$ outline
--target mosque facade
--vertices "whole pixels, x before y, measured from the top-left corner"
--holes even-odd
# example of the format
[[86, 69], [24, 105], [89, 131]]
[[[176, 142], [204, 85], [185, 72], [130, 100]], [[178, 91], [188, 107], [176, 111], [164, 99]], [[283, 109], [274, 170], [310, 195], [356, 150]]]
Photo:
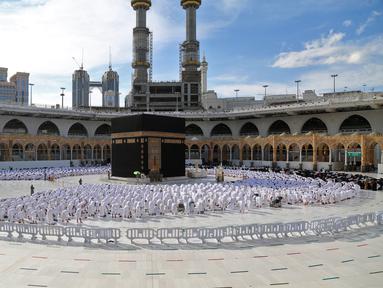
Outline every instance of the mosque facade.
[[[270, 167], [314, 169], [326, 169], [342, 171], [376, 171], [382, 163], [383, 136], [383, 93], [375, 92], [329, 100], [323, 99], [310, 103], [281, 104], [277, 106], [250, 107], [223, 112], [201, 111], [156, 113], [160, 115], [173, 115], [186, 118], [186, 128], [185, 155], [186, 163], [243, 165], [251, 167]], [[125, 115], [132, 115], [134, 112], [70, 111], [32, 107], [19, 107], [8, 105], [2, 105], [0, 111], [0, 162], [8, 166], [20, 161], [32, 161], [69, 160], [89, 163], [111, 161], [111, 119]]]

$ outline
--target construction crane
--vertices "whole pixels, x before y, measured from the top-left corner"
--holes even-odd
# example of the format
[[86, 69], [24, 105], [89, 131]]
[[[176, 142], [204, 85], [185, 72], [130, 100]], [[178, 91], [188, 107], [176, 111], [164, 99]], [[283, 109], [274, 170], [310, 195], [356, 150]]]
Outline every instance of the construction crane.
[[75, 57], [72, 57], [73, 60], [80, 69], [81, 70], [83, 70], [84, 66], [83, 68], [84, 64], [83, 66], [84, 58], [84, 48], [82, 51], [82, 60], [81, 65], [79, 64]]

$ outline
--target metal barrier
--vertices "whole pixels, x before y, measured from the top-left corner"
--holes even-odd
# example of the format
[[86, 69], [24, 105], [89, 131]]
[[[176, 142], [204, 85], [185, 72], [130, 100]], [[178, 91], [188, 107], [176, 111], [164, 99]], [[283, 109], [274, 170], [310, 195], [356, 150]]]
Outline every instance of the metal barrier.
[[[230, 238], [234, 241], [238, 241], [247, 237], [261, 239], [265, 236], [286, 237], [305, 234], [311, 232], [317, 235], [325, 233], [336, 233], [352, 229], [369, 225], [383, 225], [383, 210], [375, 213], [370, 213], [351, 215], [343, 218], [337, 217], [308, 221], [301, 221], [286, 223], [252, 224], [247, 225], [216, 227], [218, 228], [161, 228], [156, 230], [149, 228], [134, 228], [126, 230], [126, 236], [132, 243], [138, 240], [145, 240], [149, 243], [157, 238], [162, 243], [167, 240], [175, 239], [179, 243], [181, 239], [189, 243], [193, 238], [204, 243], [208, 240], [215, 240], [218, 242], [222, 242], [224, 238]], [[49, 237], [57, 237], [57, 241], [61, 241], [65, 235], [70, 243], [75, 238], [83, 239], [85, 244], [89, 244], [94, 240], [98, 240], [99, 244], [103, 239], [107, 244], [112, 239], [116, 244], [121, 237], [121, 230], [114, 228], [90, 228], [71, 226], [67, 227], [29, 224], [23, 224], [0, 222], [0, 232], [7, 233], [8, 238], [14, 237], [14, 233], [17, 233], [17, 238], [21, 239], [27, 236], [31, 236], [31, 240], [36, 240], [39, 234], [44, 241]]]
[[61, 241], [63, 236], [67, 234], [64, 232], [66, 232], [64, 227], [60, 226], [49, 226], [40, 225], [38, 228], [39, 233], [42, 237], [42, 240], [46, 240], [47, 238], [47, 236], [53, 237], [57, 237], [57, 241]]
[[134, 229], [129, 229], [126, 231], [126, 235], [129, 240], [133, 243], [136, 240], [147, 240], [150, 244], [151, 240], [152, 240], [156, 238], [157, 234], [155, 230], [150, 228], [132, 228]]

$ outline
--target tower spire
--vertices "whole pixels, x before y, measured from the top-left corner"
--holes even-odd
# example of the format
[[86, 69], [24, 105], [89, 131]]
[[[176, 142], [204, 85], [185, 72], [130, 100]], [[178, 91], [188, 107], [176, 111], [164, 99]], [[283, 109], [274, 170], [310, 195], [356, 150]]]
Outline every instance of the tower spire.
[[112, 68], [112, 57], [111, 46], [109, 46], [109, 69], [111, 72]]

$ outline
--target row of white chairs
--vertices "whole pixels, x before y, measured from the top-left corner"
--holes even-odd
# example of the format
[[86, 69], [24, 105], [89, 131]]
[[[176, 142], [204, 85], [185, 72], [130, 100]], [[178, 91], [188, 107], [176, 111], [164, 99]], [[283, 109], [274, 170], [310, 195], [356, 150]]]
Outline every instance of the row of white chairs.
[[[214, 240], [221, 243], [225, 238], [232, 241], [237, 241], [249, 239], [255, 239], [293, 237], [298, 237], [306, 235], [313, 235], [332, 234], [342, 232], [353, 229], [375, 225], [383, 225], [383, 211], [369, 213], [352, 215], [343, 218], [337, 217], [309, 221], [301, 221], [286, 223], [254, 224], [234, 226], [228, 226], [213, 228], [203, 228], [199, 227], [193, 228], [162, 228], [158, 229], [146, 228], [135, 228], [127, 229], [125, 236], [132, 243], [144, 240], [150, 243], [157, 240], [162, 243], [172, 240], [176, 240], [179, 244], [182, 240], [187, 243], [195, 243], [195, 241], [205, 243], [209, 240]], [[111, 242], [116, 244], [122, 236], [121, 230], [116, 228], [88, 228], [77, 226], [57, 226], [26, 224], [21, 224], [2, 222], [0, 225], [0, 233], [6, 233], [6, 237], [10, 239], [16, 237], [19, 239], [30, 237], [31, 240], [40, 240], [55, 239], [59, 242], [65, 240], [69, 242], [79, 240], [86, 244], [90, 244], [94, 240], [107, 243]]]

